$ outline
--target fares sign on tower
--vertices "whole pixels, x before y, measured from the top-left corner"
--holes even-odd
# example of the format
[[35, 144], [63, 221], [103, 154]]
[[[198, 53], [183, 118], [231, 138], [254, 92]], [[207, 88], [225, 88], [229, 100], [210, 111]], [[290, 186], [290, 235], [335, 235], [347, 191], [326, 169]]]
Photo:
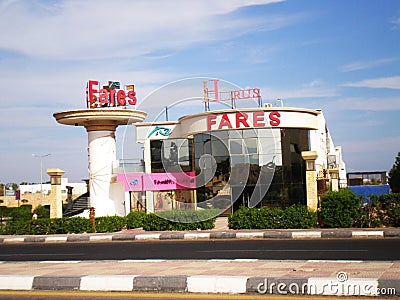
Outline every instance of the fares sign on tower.
[[136, 94], [134, 85], [126, 85], [124, 90], [120, 89], [120, 82], [109, 81], [107, 86], [103, 86], [100, 89], [100, 85], [99, 81], [94, 80], [90, 80], [87, 82], [86, 95], [87, 108], [95, 108], [110, 107], [132, 105], [136, 105], [137, 101]]

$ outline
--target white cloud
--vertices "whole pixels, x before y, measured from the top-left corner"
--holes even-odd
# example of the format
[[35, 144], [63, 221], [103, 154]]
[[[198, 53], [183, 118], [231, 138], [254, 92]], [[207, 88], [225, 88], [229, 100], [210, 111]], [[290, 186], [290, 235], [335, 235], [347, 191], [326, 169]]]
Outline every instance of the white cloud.
[[367, 140], [363, 139], [356, 142], [354, 140], [350, 140], [347, 142], [342, 143], [345, 147], [347, 153], [357, 153], [370, 152], [381, 153], [383, 149], [382, 145], [387, 145], [386, 148], [390, 145], [390, 149], [397, 149], [400, 145], [400, 139], [399, 135], [394, 137], [383, 137], [381, 138], [377, 137], [373, 139]]
[[400, 97], [358, 97], [354, 97], [350, 98], [346, 97], [333, 102], [331, 106], [336, 108], [338, 110], [351, 110], [372, 111], [389, 111], [400, 110]]
[[370, 79], [366, 79], [361, 81], [349, 83], [342, 84], [341, 86], [350, 87], [356, 87], [377, 88], [396, 89], [400, 89], [400, 76], [394, 76], [390, 77], [386, 77]]
[[393, 18], [390, 23], [393, 24], [392, 29], [396, 30], [400, 29], [400, 16]]
[[154, 84], [173, 80], [182, 76], [177, 72], [165, 69], [139, 70], [134, 70], [124, 69], [121, 63], [117, 63], [112, 67], [99, 65], [89, 67], [86, 63], [79, 66], [62, 66], [58, 69], [54, 70], [46, 67], [42, 68], [36, 68], [36, 66], [28, 66], [25, 71], [23, 66], [19, 65], [15, 69], [10, 66], [0, 65], [0, 76], [2, 79], [1, 84], [7, 89], [3, 89], [2, 96], [6, 99], [14, 99], [10, 101], [3, 102], [2, 107], [11, 107], [22, 106], [25, 108], [31, 106], [49, 106], [55, 109], [64, 109], [81, 108], [85, 106], [85, 84], [88, 79], [98, 80], [103, 83], [114, 79], [118, 80], [123, 84], [136, 83], [139, 98], [142, 98], [153, 89]]
[[342, 72], [348, 72], [362, 70], [371, 68], [376, 67], [394, 62], [399, 60], [399, 58], [382, 58], [384, 59], [380, 59], [371, 61], [361, 61], [353, 62], [342, 66], [338, 69]]
[[261, 0], [247, 1], [243, 0], [229, 1], [198, 0], [194, 1], [175, 0], [167, 1], [160, 0], [148, 1], [84, 1], [72, 0], [58, 3], [34, 1], [18, 1], [3, 3], [0, 7], [0, 47], [37, 57], [78, 59], [138, 56], [162, 49], [175, 49], [201, 42], [241, 35], [255, 28], [263, 30], [274, 29], [290, 24], [290, 18], [241, 18], [237, 16], [229, 16], [230, 13], [245, 6], [267, 4], [281, 0]]
[[273, 88], [263, 88], [262, 91], [266, 91], [262, 94], [266, 95], [265, 98], [269, 100], [284, 99], [292, 99], [315, 98], [321, 98], [334, 97], [338, 96], [338, 91], [336, 88], [326, 87], [323, 81], [317, 80], [316, 80], [303, 84], [297, 88], [284, 89], [280, 88], [279, 89]]
[[363, 141], [350, 141], [342, 143], [344, 154], [344, 159], [346, 163], [347, 172], [354, 171], [389, 171], [392, 167], [400, 145], [400, 138], [382, 138], [382, 139]]

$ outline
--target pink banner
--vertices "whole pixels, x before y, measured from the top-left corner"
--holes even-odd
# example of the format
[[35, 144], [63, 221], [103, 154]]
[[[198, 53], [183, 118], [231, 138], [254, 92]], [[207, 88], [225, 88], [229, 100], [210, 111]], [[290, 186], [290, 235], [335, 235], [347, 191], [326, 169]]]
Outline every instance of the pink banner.
[[136, 173], [118, 174], [117, 177], [118, 182], [123, 182], [124, 184], [125, 191], [160, 191], [171, 190], [192, 189], [196, 188], [195, 172], [188, 172], [184, 173], [152, 173], [148, 174], [142, 173]]

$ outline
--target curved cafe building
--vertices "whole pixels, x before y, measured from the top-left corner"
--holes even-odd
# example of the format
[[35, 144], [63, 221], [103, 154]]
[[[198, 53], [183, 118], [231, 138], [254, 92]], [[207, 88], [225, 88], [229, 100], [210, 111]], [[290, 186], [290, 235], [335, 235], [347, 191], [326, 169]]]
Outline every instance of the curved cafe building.
[[132, 193], [142, 200], [148, 211], [155, 211], [179, 208], [220, 208], [221, 212], [230, 213], [241, 206], [252, 207], [285, 207], [298, 203], [305, 204], [315, 210], [318, 205], [318, 195], [329, 187], [334, 190], [339, 188], [340, 183], [345, 180], [345, 165], [342, 159], [341, 147], [335, 147], [327, 127], [322, 111], [302, 108], [260, 106], [254, 108], [207, 111], [184, 116], [175, 121], [136, 124], [137, 142], [144, 145], [145, 173], [126, 173], [118, 175], [118, 180], [124, 183], [125, 191]]

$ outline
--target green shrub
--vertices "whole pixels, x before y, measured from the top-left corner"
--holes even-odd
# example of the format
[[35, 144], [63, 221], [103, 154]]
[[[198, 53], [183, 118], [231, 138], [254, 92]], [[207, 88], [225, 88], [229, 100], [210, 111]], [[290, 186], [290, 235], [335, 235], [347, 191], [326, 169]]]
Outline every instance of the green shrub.
[[392, 201], [389, 204], [387, 207], [386, 213], [387, 217], [385, 224], [387, 226], [396, 227], [400, 227], [400, 203]]
[[22, 221], [18, 220], [20, 221], [8, 221], [4, 227], [3, 232], [3, 234], [10, 235], [19, 235], [30, 234], [31, 231], [30, 226], [30, 221]]
[[228, 225], [230, 229], [251, 229], [253, 226], [253, 222], [252, 217], [253, 219], [252, 212], [254, 210], [242, 206], [232, 214], [228, 216]]
[[228, 224], [229, 228], [234, 229], [271, 229], [282, 228], [283, 216], [283, 210], [278, 208], [270, 209], [266, 207], [258, 208], [252, 208], [240, 207], [237, 211], [228, 217]]
[[5, 212], [5, 216], [11, 217], [14, 221], [27, 221], [32, 219], [32, 214], [33, 216], [32, 210], [32, 206], [30, 205], [22, 205], [19, 207], [9, 207]]
[[289, 228], [293, 229], [300, 228], [314, 228], [317, 224], [317, 213], [310, 211], [305, 205], [294, 205], [283, 210], [284, 209], [277, 208], [271, 209], [267, 207], [257, 208], [251, 208], [241, 207], [235, 212], [228, 217], [228, 226], [232, 229], [280, 229]]
[[317, 213], [309, 210], [307, 206], [298, 204], [289, 207], [284, 210], [283, 224], [285, 225], [285, 228], [295, 229], [299, 229], [314, 228], [317, 226]]
[[171, 222], [165, 219], [160, 217], [156, 214], [150, 213], [151, 214], [147, 214], [145, 220], [143, 224], [143, 229], [147, 231], [161, 231], [172, 230]]
[[0, 216], [5, 217], [3, 216], [8, 216], [7, 212], [8, 208], [7, 206], [0, 206]]
[[95, 219], [96, 223], [96, 232], [112, 232], [119, 231], [124, 228], [126, 227], [126, 221], [124, 217], [116, 216], [109, 216], [105, 217], [99, 217]]
[[38, 235], [42, 235], [49, 234], [49, 225], [50, 219], [47, 219], [43, 218], [45, 219], [39, 219], [30, 221], [30, 230], [29, 234]]
[[[219, 209], [206, 209], [202, 210], [173, 210], [160, 212], [156, 214], [148, 214], [143, 224], [143, 229], [150, 231], [167, 231], [171, 230], [175, 231], [192, 230], [198, 230], [196, 229], [206, 230], [214, 228], [215, 226], [216, 215], [219, 213]], [[176, 222], [171, 220], [176, 220]]]
[[354, 226], [360, 228], [370, 228], [381, 227], [385, 218], [385, 213], [382, 202], [380, 201], [380, 197], [375, 195], [369, 195], [371, 203], [366, 204], [359, 206], [357, 214], [354, 219]]
[[137, 211], [133, 212], [130, 212], [126, 217], [126, 223], [127, 229], [144, 227], [143, 226], [143, 223], [146, 219], [146, 213], [142, 211]]
[[34, 212], [36, 212], [37, 216], [38, 219], [45, 218], [50, 218], [50, 211], [43, 206], [41, 205], [40, 205], [35, 208]]
[[67, 232], [70, 233], [90, 233], [94, 232], [93, 224], [91, 220], [87, 218], [81, 217], [71, 217], [69, 218], [63, 218], [64, 222], [64, 228], [65, 226]]
[[384, 209], [385, 214], [383, 218], [383, 223], [385, 226], [396, 227], [400, 227], [400, 193], [395, 193], [391, 194], [388, 194], [382, 195], [378, 198], [381, 204]]
[[354, 220], [357, 216], [358, 212], [362, 199], [362, 197], [358, 196], [350, 190], [346, 189], [343, 189], [336, 192], [331, 191], [326, 194], [322, 197], [320, 211], [320, 215], [322, 219], [323, 227], [334, 228], [348, 228], [353, 226]]
[[64, 218], [53, 218], [48, 220], [48, 234], [65, 234], [69, 233], [66, 227], [65, 225], [64, 227]]

